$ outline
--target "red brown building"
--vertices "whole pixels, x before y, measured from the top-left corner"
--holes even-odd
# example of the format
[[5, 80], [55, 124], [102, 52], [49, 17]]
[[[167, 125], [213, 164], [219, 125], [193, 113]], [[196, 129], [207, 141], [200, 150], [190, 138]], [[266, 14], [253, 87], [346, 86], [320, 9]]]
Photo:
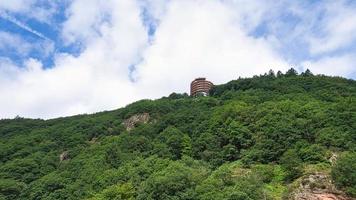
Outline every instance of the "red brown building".
[[213, 83], [209, 81], [206, 80], [206, 78], [197, 78], [191, 82], [190, 93], [191, 96], [203, 95], [206, 96], [209, 94], [209, 90], [213, 87]]

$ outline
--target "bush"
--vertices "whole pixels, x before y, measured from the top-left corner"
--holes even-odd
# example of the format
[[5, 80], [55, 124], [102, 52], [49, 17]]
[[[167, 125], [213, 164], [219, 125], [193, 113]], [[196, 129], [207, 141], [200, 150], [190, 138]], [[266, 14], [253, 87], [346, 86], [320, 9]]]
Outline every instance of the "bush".
[[332, 168], [332, 170], [331, 175], [334, 182], [337, 187], [344, 190], [350, 195], [354, 197], [356, 197], [356, 152], [351, 152], [353, 153], [346, 153], [339, 158], [336, 163]]
[[287, 173], [285, 180], [288, 182], [289, 182], [297, 178], [302, 174], [301, 165], [302, 161], [299, 157], [297, 153], [294, 149], [290, 149], [284, 153], [280, 160], [280, 163], [282, 167]]

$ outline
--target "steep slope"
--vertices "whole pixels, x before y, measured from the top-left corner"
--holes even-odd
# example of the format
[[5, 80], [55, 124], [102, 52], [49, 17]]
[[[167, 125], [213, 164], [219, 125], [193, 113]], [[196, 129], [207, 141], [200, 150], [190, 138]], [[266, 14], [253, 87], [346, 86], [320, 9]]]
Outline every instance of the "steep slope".
[[[356, 81], [337, 77], [315, 76], [308, 72], [298, 75], [291, 69], [285, 74], [279, 73], [277, 77], [272, 73], [245, 79], [239, 79], [213, 88], [210, 97], [191, 98], [185, 94], [175, 94], [156, 100], [142, 100], [121, 109], [89, 115], [84, 115], [48, 120], [18, 118], [10, 120], [0, 120], [0, 199], [248, 199], [271, 199], [292, 198], [297, 182], [310, 174], [322, 172], [329, 176], [331, 170], [343, 176], [356, 171], [355, 166], [351, 164], [349, 169], [336, 171], [329, 160], [332, 155], [346, 155], [355, 160], [356, 140]], [[356, 196], [355, 180], [340, 181], [336, 180], [339, 192], [345, 191], [350, 196]]]

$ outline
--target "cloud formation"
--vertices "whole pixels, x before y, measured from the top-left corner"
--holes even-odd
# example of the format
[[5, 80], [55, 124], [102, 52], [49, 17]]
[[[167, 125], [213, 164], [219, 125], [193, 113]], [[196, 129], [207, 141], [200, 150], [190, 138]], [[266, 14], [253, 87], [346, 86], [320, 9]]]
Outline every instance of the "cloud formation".
[[[188, 92], [190, 80], [196, 77], [203, 76], [218, 84], [240, 77], [246, 77], [266, 72], [270, 69], [285, 71], [292, 64], [299, 64], [301, 69], [308, 67], [315, 73], [322, 73], [352, 77], [355, 72], [355, 52], [351, 50], [346, 53], [333, 54], [339, 49], [348, 48], [348, 44], [354, 41], [354, 36], [345, 37], [353, 30], [353, 20], [346, 21], [356, 10], [343, 1], [334, 5], [329, 2], [318, 5], [269, 1], [226, 0], [222, 1], [188, 0], [144, 0], [100, 1], [74, 0], [66, 7], [64, 19], [60, 25], [59, 41], [68, 46], [80, 46], [80, 52], [75, 55], [65, 52], [53, 52], [53, 66], [45, 66], [41, 60], [29, 57], [20, 66], [9, 58], [0, 56], [0, 93], [4, 94], [0, 99], [0, 118], [17, 116], [49, 118], [114, 109], [143, 98], [157, 98], [175, 92]], [[317, 26], [316, 14], [302, 8], [317, 5], [318, 11], [327, 13], [320, 21], [323, 25], [322, 33], [313, 31]], [[22, 12], [31, 12], [15, 3], [0, 3], [0, 7], [11, 13]], [[0, 48], [5, 48], [4, 37], [14, 38], [14, 42], [23, 40], [15, 35], [0, 32]], [[341, 30], [335, 31], [331, 28], [339, 19], [346, 24], [340, 26]], [[294, 50], [303, 47], [303, 55], [299, 54], [291, 59]], [[23, 52], [31, 48], [31, 44], [24, 41]], [[290, 16], [289, 22], [282, 21], [287, 12]], [[39, 4], [34, 0], [27, 7], [32, 7]], [[291, 41], [296, 41], [297, 47], [292, 48]], [[335, 20], [328, 15], [339, 16]], [[16, 51], [21, 54], [22, 47]], [[308, 21], [305, 16], [313, 19]], [[334, 66], [340, 66], [337, 70]]]
[[10, 15], [8, 15], [8, 14], [4, 12], [0, 12], [0, 17], [1, 17], [15, 24], [21, 28], [41, 38], [45, 40], [51, 40], [49, 39], [45, 36], [39, 32], [33, 29], [24, 23], [23, 23]]
[[[240, 76], [250, 76], [265, 72], [272, 68], [276, 70], [285, 70], [288, 65], [273, 49], [265, 39], [258, 39], [248, 36], [244, 27], [240, 26], [244, 19], [230, 7], [218, 1], [175, 1], [169, 5], [167, 12], [156, 31], [155, 38], [150, 46], [144, 52], [142, 62], [136, 67], [135, 76], [136, 83], [140, 88], [142, 87], [147, 96], [159, 94], [164, 95], [173, 90], [181, 92], [188, 91], [189, 82], [195, 77], [204, 76], [216, 83], [222, 83]], [[155, 88], [160, 88], [158, 92]]]
[[[40, 22], [49, 23], [51, 23], [53, 15], [57, 12], [59, 7], [59, 3], [66, 5], [70, 0], [64, 0], [60, 1], [56, 0], [51, 1], [43, 0], [13, 0], [9, 1], [3, 0], [5, 1], [0, 1], [0, 13], [5, 13], [5, 17], [9, 17], [11, 21], [11, 19], [14, 17], [10, 15], [7, 15], [7, 13], [11, 13], [16, 14], [22, 17], [22, 18], [39, 20], [38, 21]], [[15, 21], [17, 21], [16, 18]]]

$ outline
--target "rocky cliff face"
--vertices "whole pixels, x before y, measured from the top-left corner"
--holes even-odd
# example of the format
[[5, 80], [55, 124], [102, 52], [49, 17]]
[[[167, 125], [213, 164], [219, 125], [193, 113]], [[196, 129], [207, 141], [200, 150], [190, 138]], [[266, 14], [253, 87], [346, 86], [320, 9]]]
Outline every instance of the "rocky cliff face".
[[295, 200], [354, 200], [356, 199], [352, 198], [346, 196], [340, 191], [336, 189], [328, 175], [321, 173], [315, 173], [308, 176], [302, 177], [302, 178], [299, 182], [299, 187], [291, 193], [288, 199]]
[[149, 113], [140, 113], [142, 114], [137, 114], [132, 116], [124, 121], [123, 124], [127, 131], [128, 131], [132, 130], [135, 126], [141, 123], [147, 123], [149, 121], [150, 117]]

